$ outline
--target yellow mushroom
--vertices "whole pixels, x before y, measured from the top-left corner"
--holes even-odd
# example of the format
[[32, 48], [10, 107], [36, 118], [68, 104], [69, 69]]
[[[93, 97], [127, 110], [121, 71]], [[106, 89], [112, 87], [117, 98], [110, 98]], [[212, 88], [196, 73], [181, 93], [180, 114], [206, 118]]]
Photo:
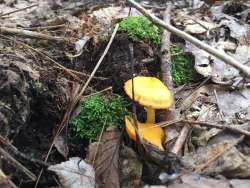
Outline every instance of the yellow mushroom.
[[[142, 139], [146, 140], [146, 141], [155, 146], [159, 149], [162, 150], [164, 150], [162, 143], [165, 139], [165, 135], [163, 130], [160, 126], [156, 127], [155, 128], [155, 124], [147, 123], [139, 123], [138, 121], [138, 132]], [[136, 141], [136, 135], [134, 127], [132, 122], [133, 122], [130, 118], [126, 116], [125, 119], [126, 130], [130, 138], [131, 139], [135, 141]]]
[[[158, 79], [154, 77], [153, 77], [138, 76], [134, 78], [134, 98], [139, 104], [144, 105], [147, 109], [147, 123], [155, 123], [155, 109], [168, 109], [173, 103], [173, 97], [171, 93], [167, 87]], [[132, 78], [125, 83], [124, 88], [125, 91], [130, 98], [133, 99], [132, 92]]]

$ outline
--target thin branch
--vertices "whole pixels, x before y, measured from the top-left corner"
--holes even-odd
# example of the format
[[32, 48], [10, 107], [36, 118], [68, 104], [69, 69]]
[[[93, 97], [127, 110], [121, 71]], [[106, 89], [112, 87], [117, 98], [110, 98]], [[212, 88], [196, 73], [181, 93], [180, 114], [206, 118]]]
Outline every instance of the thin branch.
[[20, 12], [34, 7], [38, 6], [38, 4], [33, 4], [35, 5], [31, 5], [27, 7], [19, 9], [12, 11], [6, 13], [0, 14], [0, 18], [6, 16], [8, 16], [14, 13]]
[[8, 147], [6, 148], [15, 155], [20, 157], [31, 162], [35, 164], [38, 164], [42, 166], [47, 167], [50, 165], [42, 161], [31, 157], [32, 156], [27, 156], [27, 155], [21, 152], [6, 139], [4, 139], [0, 134], [0, 143], [6, 147]]
[[[171, 62], [170, 45], [171, 47], [170, 37], [171, 33], [166, 30], [164, 30], [161, 37], [161, 69], [162, 79], [164, 83], [165, 84], [166, 84], [170, 90], [171, 91], [173, 91], [173, 86], [171, 72]], [[172, 5], [170, 4], [168, 4], [166, 9], [163, 14], [163, 19], [166, 24], [170, 24], [171, 15]]]
[[210, 166], [211, 164], [212, 163], [217, 160], [220, 158], [218, 157], [220, 157], [229, 151], [235, 146], [241, 142], [245, 137], [243, 134], [241, 137], [236, 140], [227, 147], [225, 148], [210, 159], [204, 164], [203, 164], [196, 168], [195, 173], [197, 173], [201, 172], [206, 168]]
[[196, 125], [195, 124], [203, 126], [211, 127], [224, 130], [228, 130], [233, 132], [235, 133], [239, 133], [244, 135], [250, 137], [250, 132], [242, 129], [240, 129], [234, 126], [230, 125], [222, 125], [208, 122], [200, 121], [184, 120], [181, 121], [187, 123], [188, 123], [192, 125]]
[[167, 24], [162, 20], [158, 18], [150, 13], [138, 3], [137, 3], [133, 0], [128, 0], [130, 3], [144, 15], [150, 19], [153, 23], [158, 25], [162, 27], [172, 33], [190, 42], [199, 48], [203, 49], [204, 50], [213, 55], [219, 59], [232, 66], [236, 68], [246, 75], [246, 76], [250, 78], [250, 67], [243, 64], [239, 62], [229, 55], [218, 50], [205, 43], [190, 35], [185, 32], [184, 32], [169, 24]]
[[2, 26], [0, 26], [0, 33], [3, 34], [10, 34], [19, 35], [25, 37], [41, 39], [46, 40], [57, 42], [69, 42], [69, 40], [63, 37], [60, 37], [48, 35], [34, 31], [31, 31], [22, 29], [14, 28], [10, 28]]
[[177, 155], [179, 155], [183, 147], [188, 136], [190, 130], [190, 126], [188, 126], [188, 124], [184, 126], [181, 131], [180, 134], [177, 139], [171, 151], [173, 151], [171, 152]]
[[100, 91], [98, 91], [94, 93], [88, 95], [82, 96], [82, 99], [80, 100], [82, 100], [89, 97], [100, 94], [101, 93], [111, 90], [112, 90], [112, 86], [108, 87]]
[[4, 188], [18, 188], [4, 173], [0, 168], [0, 186], [4, 186]]
[[1, 34], [0, 33], [0, 37], [1, 37], [7, 40], [12, 41], [25, 47], [26, 48], [27, 48], [35, 52], [39, 55], [40, 55], [45, 58], [50, 62], [54, 63], [56, 68], [59, 68], [68, 74], [76, 80], [80, 82], [81, 81], [79, 77], [75, 74], [77, 72], [78, 74], [78, 72], [67, 68], [57, 62], [44, 53], [37, 49], [25, 43], [20, 41], [14, 40], [12, 38], [5, 36]]
[[25, 167], [19, 162], [15, 159], [6, 151], [2, 148], [0, 146], [0, 153], [2, 157], [6, 159], [6, 160], [10, 162], [10, 164], [11, 164], [23, 172], [33, 181], [37, 180], [36, 179], [35, 173], [34, 175], [30, 170], [29, 170]]
[[159, 126], [164, 127], [172, 125], [178, 123], [187, 123], [192, 126], [197, 125], [209, 127], [225, 130], [232, 131], [230, 132], [238, 133], [242, 134], [248, 137], [250, 137], [250, 132], [246, 130], [238, 128], [232, 125], [222, 125], [210, 122], [200, 121], [196, 121], [184, 119], [176, 119], [178, 120], [173, 120], [169, 122], [169, 121], [162, 122], [157, 124], [155, 127]]

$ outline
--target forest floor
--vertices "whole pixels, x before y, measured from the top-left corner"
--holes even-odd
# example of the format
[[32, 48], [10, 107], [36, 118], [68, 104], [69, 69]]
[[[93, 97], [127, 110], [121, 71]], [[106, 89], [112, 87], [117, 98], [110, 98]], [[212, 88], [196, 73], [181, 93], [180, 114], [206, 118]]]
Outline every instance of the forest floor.
[[[142, 187], [193, 188], [250, 188], [250, 28], [250, 1], [219, 1], [186, 0], [170, 1], [164, 0], [150, 1], [138, 1], [139, 6], [147, 10], [148, 16], [132, 3], [135, 1], [89, 0], [74, 1], [52, 0], [41, 1], [37, 0], [1, 0], [0, 6], [0, 188], [18, 187], [25, 188], [34, 187], [47, 188], [54, 187], [75, 188], [79, 187], [130, 188]], [[144, 131], [140, 127], [147, 118], [147, 109], [142, 105], [137, 93], [137, 80], [139, 76], [149, 78], [155, 77], [167, 85], [173, 99], [170, 109], [156, 109], [155, 122], [151, 123], [154, 127]], [[154, 102], [160, 100], [161, 92], [146, 87], [152, 83], [143, 81], [138, 88], [142, 89], [141, 93]], [[134, 97], [129, 95], [125, 88], [125, 83], [133, 78]], [[164, 20], [167, 26], [159, 25], [157, 18]], [[128, 130], [128, 123], [132, 128], [132, 132]], [[178, 30], [171, 30], [171, 26]]]

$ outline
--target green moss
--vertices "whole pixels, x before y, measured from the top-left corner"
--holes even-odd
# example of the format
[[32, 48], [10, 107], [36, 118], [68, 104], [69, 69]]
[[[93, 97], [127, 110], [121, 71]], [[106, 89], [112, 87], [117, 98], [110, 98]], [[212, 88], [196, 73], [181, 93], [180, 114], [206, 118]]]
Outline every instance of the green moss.
[[135, 40], [139, 40], [138, 39], [149, 41], [159, 46], [160, 44], [160, 31], [159, 27], [156, 26], [152, 24], [152, 23], [149, 19], [144, 16], [130, 16], [128, 17], [123, 19], [120, 23], [120, 25], [119, 30], [127, 33], [129, 37]]
[[176, 86], [178, 86], [193, 80], [197, 77], [197, 73], [194, 67], [194, 56], [190, 54], [185, 54], [181, 48], [177, 47], [173, 47], [170, 49], [171, 55], [172, 53], [171, 60], [171, 73], [173, 81]]
[[124, 122], [124, 116], [129, 114], [128, 110], [126, 108], [125, 103], [122, 97], [118, 95], [115, 95], [108, 99], [104, 98], [104, 97], [99, 95], [95, 95], [88, 98], [83, 102], [81, 104], [81, 111], [79, 115], [75, 118], [72, 120], [71, 125], [72, 123], [72, 128], [76, 136], [82, 138], [90, 140], [95, 140], [98, 133], [102, 130], [103, 126], [106, 127], [110, 125], [119, 127], [123, 126]]

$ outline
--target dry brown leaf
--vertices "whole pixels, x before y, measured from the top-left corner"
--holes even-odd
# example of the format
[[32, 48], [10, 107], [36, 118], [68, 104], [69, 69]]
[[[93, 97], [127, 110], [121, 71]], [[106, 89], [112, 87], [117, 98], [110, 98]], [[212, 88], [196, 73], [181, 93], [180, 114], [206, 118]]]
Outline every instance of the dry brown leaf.
[[110, 127], [106, 129], [106, 130], [103, 134], [99, 145], [98, 147], [98, 143], [94, 143], [89, 146], [89, 150], [87, 158], [87, 160], [91, 162], [93, 165], [95, 169], [96, 175], [96, 179], [97, 183], [101, 184], [103, 188], [120, 188], [119, 173], [118, 162], [119, 158], [120, 136], [120, 131], [116, 128]]

